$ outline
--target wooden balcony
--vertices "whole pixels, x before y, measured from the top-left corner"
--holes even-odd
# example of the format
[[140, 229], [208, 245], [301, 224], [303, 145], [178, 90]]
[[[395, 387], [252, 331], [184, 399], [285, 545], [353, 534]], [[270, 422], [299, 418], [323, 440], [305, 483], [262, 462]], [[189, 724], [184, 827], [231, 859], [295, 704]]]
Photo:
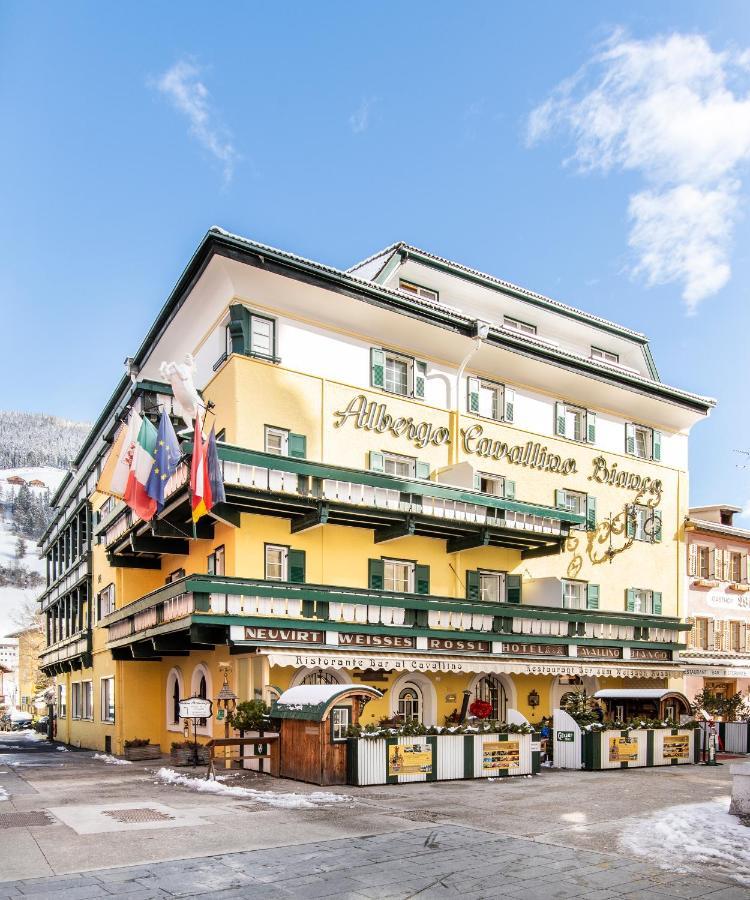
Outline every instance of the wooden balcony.
[[90, 667], [92, 663], [91, 650], [91, 633], [89, 629], [84, 629], [45, 648], [40, 655], [40, 667], [46, 675], [51, 676]]

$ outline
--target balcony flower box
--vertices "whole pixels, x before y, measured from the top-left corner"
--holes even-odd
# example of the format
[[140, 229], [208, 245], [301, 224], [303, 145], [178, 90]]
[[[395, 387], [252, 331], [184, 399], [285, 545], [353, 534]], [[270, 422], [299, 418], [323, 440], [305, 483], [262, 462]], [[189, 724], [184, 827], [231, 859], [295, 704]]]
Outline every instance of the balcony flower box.
[[729, 589], [736, 592], [742, 592], [742, 593], [750, 591], [750, 584], [746, 583], [738, 582], [734, 582], [729, 585]]
[[696, 587], [710, 588], [714, 588], [718, 586], [720, 582], [718, 580], [710, 578], [702, 578], [698, 577], [693, 582], [693, 586]]
[[[196, 752], [193, 742], [184, 742], [182, 743], [173, 743], [171, 749], [170, 756], [170, 760], [173, 766], [178, 767], [190, 767], [196, 765]], [[197, 748], [197, 764], [200, 766], [209, 764], [209, 748], [205, 745], [199, 744]]]
[[125, 741], [124, 746], [124, 758], [132, 762], [159, 759], [162, 755], [160, 744], [151, 744], [148, 740], [144, 741], [136, 739], [133, 741]]

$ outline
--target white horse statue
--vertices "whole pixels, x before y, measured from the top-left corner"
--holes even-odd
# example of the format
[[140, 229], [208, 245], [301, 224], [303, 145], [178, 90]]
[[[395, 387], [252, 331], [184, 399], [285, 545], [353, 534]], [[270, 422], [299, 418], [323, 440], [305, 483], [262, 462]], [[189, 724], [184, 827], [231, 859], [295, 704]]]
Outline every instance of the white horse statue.
[[198, 411], [205, 411], [205, 405], [199, 395], [194, 383], [194, 378], [197, 368], [192, 355], [189, 353], [185, 355], [183, 363], [171, 362], [162, 362], [160, 368], [161, 377], [172, 386], [174, 397], [174, 412], [182, 418], [188, 428], [192, 428]]

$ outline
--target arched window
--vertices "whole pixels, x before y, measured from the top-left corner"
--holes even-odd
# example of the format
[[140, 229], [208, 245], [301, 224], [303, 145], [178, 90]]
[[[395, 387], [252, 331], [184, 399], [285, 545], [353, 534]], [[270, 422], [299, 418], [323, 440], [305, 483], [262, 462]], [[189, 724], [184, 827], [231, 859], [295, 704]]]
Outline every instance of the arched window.
[[475, 698], [486, 702], [492, 705], [492, 712], [490, 718], [503, 722], [506, 720], [508, 703], [506, 691], [501, 681], [496, 677], [492, 675], [486, 675], [478, 681], [475, 687]]
[[187, 695], [184, 689], [182, 674], [177, 667], [171, 669], [167, 677], [166, 686], [166, 719], [167, 728], [173, 731], [178, 730], [182, 727], [182, 722], [179, 715], [179, 701]]
[[180, 692], [180, 687], [178, 679], [174, 677], [173, 681], [172, 698], [172, 718], [171, 720], [173, 724], [179, 724], [180, 720], [179, 710]]
[[[200, 678], [198, 690], [198, 696], [204, 699], [208, 698], [207, 697], [207, 688], [206, 677], [202, 674]], [[207, 723], [207, 719], [202, 717], [199, 721], [199, 727], [206, 727]]]
[[422, 708], [421, 695], [417, 687], [411, 684], [407, 684], [401, 690], [398, 696], [398, 701], [397, 714], [399, 719], [404, 722], [421, 722]]
[[[194, 669], [191, 678], [191, 696], [196, 696], [208, 699], [212, 697], [213, 692], [211, 675], [207, 667], [204, 663], [199, 663]], [[211, 734], [211, 722], [207, 719], [198, 719], [198, 728], [204, 734]]]
[[335, 674], [324, 671], [320, 669], [316, 669], [305, 676], [299, 683], [302, 685], [333, 685], [341, 683]]

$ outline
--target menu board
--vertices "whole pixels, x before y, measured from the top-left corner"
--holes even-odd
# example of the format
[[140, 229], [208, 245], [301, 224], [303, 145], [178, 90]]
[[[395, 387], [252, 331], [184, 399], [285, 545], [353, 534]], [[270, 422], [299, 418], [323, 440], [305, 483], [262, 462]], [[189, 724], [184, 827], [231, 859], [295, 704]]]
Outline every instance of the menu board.
[[663, 741], [663, 759], [667, 760], [678, 759], [689, 760], [690, 744], [690, 738], [688, 734], [682, 735], [665, 735]]
[[624, 737], [609, 737], [609, 762], [637, 762], [639, 754], [639, 745], [637, 736], [632, 736]]
[[482, 747], [483, 757], [483, 770], [491, 770], [509, 769], [520, 766], [520, 747], [518, 741], [507, 741], [503, 742], [485, 742]]
[[414, 743], [412, 744], [398, 744], [388, 747], [388, 772], [389, 776], [409, 774], [432, 774], [432, 747], [426, 743]]

